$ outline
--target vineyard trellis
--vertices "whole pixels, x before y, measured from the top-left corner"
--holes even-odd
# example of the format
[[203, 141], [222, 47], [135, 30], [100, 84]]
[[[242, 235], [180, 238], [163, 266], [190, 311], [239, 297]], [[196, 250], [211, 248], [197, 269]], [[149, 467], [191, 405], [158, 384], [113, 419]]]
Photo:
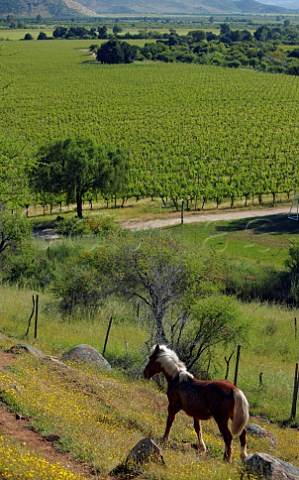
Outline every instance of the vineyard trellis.
[[32, 156], [43, 145], [80, 134], [108, 147], [112, 145], [130, 154], [130, 179], [121, 195], [123, 199], [151, 195], [159, 196], [165, 204], [171, 200], [178, 209], [184, 199], [186, 208], [201, 209], [210, 201], [218, 206], [228, 200], [232, 206], [241, 198], [245, 204], [262, 202], [265, 195], [270, 196], [274, 204], [282, 194], [289, 199], [298, 191], [298, 175], [297, 158], [299, 143], [299, 78], [295, 76], [268, 74], [254, 71], [188, 64], [164, 64], [154, 63], [104, 66], [90, 63], [86, 51], [90, 41], [62, 41], [56, 42], [6, 42], [1, 55], [1, 61], [4, 66], [1, 82], [11, 85], [2, 100], [0, 127], [5, 134], [25, 139]]

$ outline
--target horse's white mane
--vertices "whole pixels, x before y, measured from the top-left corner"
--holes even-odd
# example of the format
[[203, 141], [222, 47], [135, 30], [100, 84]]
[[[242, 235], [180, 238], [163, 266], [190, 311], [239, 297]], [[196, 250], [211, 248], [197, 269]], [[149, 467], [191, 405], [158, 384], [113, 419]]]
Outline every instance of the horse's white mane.
[[[192, 374], [188, 372], [184, 363], [180, 360], [175, 352], [164, 345], [159, 345], [159, 351], [157, 356], [157, 360], [164, 369], [167, 374], [172, 378], [179, 376], [179, 382], [186, 381], [191, 378], [194, 378]], [[151, 354], [154, 353], [157, 346], [156, 345], [151, 348]]]

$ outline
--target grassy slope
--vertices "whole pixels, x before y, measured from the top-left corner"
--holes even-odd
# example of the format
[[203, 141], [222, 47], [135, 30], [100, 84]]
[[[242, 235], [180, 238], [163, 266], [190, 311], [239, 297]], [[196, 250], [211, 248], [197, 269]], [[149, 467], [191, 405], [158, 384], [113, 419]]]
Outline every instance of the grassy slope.
[[[0, 383], [3, 399], [13, 409], [30, 417], [32, 426], [42, 434], [55, 433], [59, 435], [61, 448], [70, 450], [79, 458], [90, 463], [98, 473], [96, 478], [105, 478], [109, 471], [125, 458], [130, 448], [143, 437], [150, 436], [159, 442], [164, 426], [167, 404], [165, 395], [159, 392], [150, 384], [139, 380], [131, 381], [114, 373], [104, 374], [82, 368], [78, 373], [61, 371], [47, 362], [42, 362], [25, 355], [17, 358], [13, 365], [1, 372]], [[223, 445], [213, 421], [204, 422], [204, 437], [210, 452], [208, 456], [199, 458], [192, 447], [196, 440], [191, 421], [183, 414], [179, 414], [173, 427], [170, 444], [163, 451], [166, 468], [155, 465], [148, 465], [144, 478], [162, 478], [166, 480], [202, 478], [203, 479], [240, 478], [241, 465], [238, 459], [238, 450], [236, 441], [233, 466], [227, 465], [222, 462]], [[278, 446], [271, 446], [268, 439], [249, 438], [249, 451], [265, 451], [295, 463], [298, 449], [298, 434], [293, 430], [283, 431], [274, 425], [266, 427], [278, 437]], [[2, 341], [1, 348], [11, 346], [12, 340]], [[9, 388], [13, 382], [18, 388]]]
[[[18, 365], [0, 377], [0, 389], [9, 391], [4, 398], [13, 408], [31, 417], [34, 427], [42, 433], [56, 432], [60, 435], [63, 448], [69, 449], [82, 459], [91, 462], [99, 472], [99, 478], [103, 478], [109, 471], [126, 456], [130, 447], [143, 437], [149, 435], [158, 440], [163, 432], [166, 410], [166, 398], [149, 385], [138, 380], [130, 381], [118, 374], [100, 375], [87, 371], [79, 380], [70, 378], [63, 379], [44, 365], [37, 366], [28, 359], [18, 361]], [[293, 319], [299, 312], [257, 303], [245, 304], [239, 303], [241, 319], [246, 331], [242, 344], [240, 369], [238, 383], [248, 396], [251, 406], [251, 414], [283, 421], [289, 417], [291, 407], [294, 365], [297, 358], [297, 343], [294, 338]], [[88, 343], [102, 350], [109, 315], [113, 314], [115, 321], [112, 327], [107, 353], [108, 359], [126, 361], [126, 347], [133, 358], [131, 365], [136, 374], [140, 373], [143, 360], [143, 344], [150, 337], [144, 325], [137, 325], [134, 321], [135, 314], [131, 307], [117, 303], [113, 300], [100, 311], [93, 321], [79, 318], [70, 323], [55, 311], [53, 300], [50, 295], [44, 293], [41, 297], [41, 309], [38, 340], [34, 342], [31, 332], [28, 342], [33, 343], [47, 353], [58, 355], [79, 343]], [[281, 267], [287, 254], [288, 239], [299, 231], [297, 223], [273, 217], [254, 230], [250, 224], [241, 221], [187, 225], [170, 228], [174, 235], [179, 235], [199, 256], [202, 243], [206, 240], [217, 250], [233, 261]], [[190, 444], [195, 442], [191, 421], [180, 413], [173, 429], [170, 446], [164, 453], [167, 466], [166, 471], [157, 466], [150, 466], [147, 473], [158, 478], [173, 480], [177, 478], [240, 478], [240, 467], [236, 452], [233, 467], [222, 464], [222, 443], [212, 421], [204, 424], [204, 437], [210, 450], [210, 457], [199, 460]], [[1, 287], [0, 292], [0, 319], [2, 332], [15, 337], [14, 343], [19, 342], [26, 329], [31, 307], [31, 292]], [[249, 438], [249, 451], [265, 451], [297, 464], [298, 434], [295, 430], [282, 430], [275, 426], [266, 425], [279, 438], [278, 447], [271, 446], [268, 440]], [[230, 354], [232, 349], [225, 350], [219, 349], [215, 353], [215, 365], [218, 377], [223, 377], [225, 369], [224, 356]], [[21, 384], [22, 395], [6, 386], [12, 383]], [[233, 356], [229, 378], [233, 380], [234, 360]], [[263, 371], [263, 385], [259, 386], [259, 375]], [[141, 318], [146, 320], [146, 312], [141, 310]], [[69, 382], [79, 388], [68, 388]], [[109, 451], [110, 455], [104, 455], [102, 451]]]

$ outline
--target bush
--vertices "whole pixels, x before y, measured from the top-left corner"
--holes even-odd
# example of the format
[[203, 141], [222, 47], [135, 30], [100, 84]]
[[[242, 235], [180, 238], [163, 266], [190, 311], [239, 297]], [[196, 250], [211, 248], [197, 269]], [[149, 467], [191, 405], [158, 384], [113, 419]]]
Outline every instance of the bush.
[[216, 294], [197, 300], [191, 308], [189, 319], [178, 346], [181, 358], [197, 377], [203, 371], [208, 373], [211, 356], [211, 348], [216, 345], [221, 344], [225, 346], [240, 339], [242, 328], [240, 325], [240, 314], [236, 301], [230, 297], [223, 295]]
[[97, 216], [87, 217], [80, 219], [76, 217], [61, 220], [56, 222], [56, 226], [55, 227], [58, 233], [65, 236], [71, 236], [96, 235], [105, 237], [111, 234], [122, 231], [121, 227], [117, 224], [113, 216], [109, 215], [102, 214]]

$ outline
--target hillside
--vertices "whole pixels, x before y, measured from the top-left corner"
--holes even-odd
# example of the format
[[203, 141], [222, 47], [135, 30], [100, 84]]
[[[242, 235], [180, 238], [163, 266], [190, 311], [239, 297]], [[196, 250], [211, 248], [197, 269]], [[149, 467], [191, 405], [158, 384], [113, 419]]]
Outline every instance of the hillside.
[[3, 0], [0, 4], [0, 14], [2, 16], [11, 14], [26, 17], [34, 17], [39, 14], [45, 17], [52, 17], [58, 19], [81, 15], [90, 16], [96, 16], [100, 14], [180, 14], [234, 14], [251, 13], [268, 14], [272, 13], [276, 14], [291, 13], [292, 11], [280, 6], [267, 5], [251, 0], [161, 0], [141, 0], [137, 2], [133, 0], [82, 0], [78, 1], [72, 0]]
[[74, 0], [36, 0], [32, 1], [20, 0], [4, 0], [0, 2], [0, 16], [12, 15], [32, 18], [38, 15], [42, 15], [43, 17], [64, 18], [69, 18], [75, 16], [77, 17], [83, 15], [93, 16], [97, 14]]
[[133, 0], [80, 0], [81, 4], [99, 13], [128, 13], [143, 14], [150, 13], [169, 14], [173, 13], [190, 14], [208, 14], [212, 13], [216, 14], [237, 13], [285, 13], [289, 12], [286, 8], [262, 4], [253, 0], [244, 0], [240, 1], [226, 0], [153, 0], [148, 1], [144, 0], [137, 2]]

